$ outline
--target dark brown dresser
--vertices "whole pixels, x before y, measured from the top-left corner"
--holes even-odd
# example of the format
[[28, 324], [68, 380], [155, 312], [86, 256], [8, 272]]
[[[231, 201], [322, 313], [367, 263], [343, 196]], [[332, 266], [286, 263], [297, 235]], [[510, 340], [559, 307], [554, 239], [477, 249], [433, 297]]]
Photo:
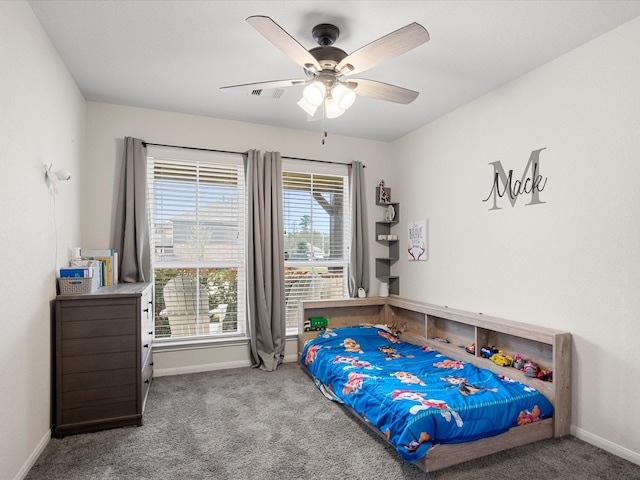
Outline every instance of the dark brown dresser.
[[153, 360], [152, 349], [154, 318], [152, 283], [127, 283], [100, 288], [92, 293], [57, 296], [55, 301], [53, 391], [54, 436], [59, 438], [68, 435], [130, 425], [141, 425], [146, 400], [153, 376]]

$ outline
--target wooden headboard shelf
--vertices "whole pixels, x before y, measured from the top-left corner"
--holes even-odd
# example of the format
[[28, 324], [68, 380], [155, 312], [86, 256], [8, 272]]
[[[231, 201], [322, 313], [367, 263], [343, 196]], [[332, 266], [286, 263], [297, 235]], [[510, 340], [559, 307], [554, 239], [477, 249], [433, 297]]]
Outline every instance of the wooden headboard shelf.
[[[545, 395], [555, 405], [551, 436], [560, 437], [570, 433], [570, 379], [571, 333], [461, 310], [414, 301], [394, 296], [338, 300], [302, 301], [299, 311], [299, 324], [300, 332], [298, 346], [299, 356], [302, 351], [305, 341], [316, 336], [318, 332], [303, 332], [303, 324], [306, 319], [316, 316], [327, 317], [329, 328], [358, 324], [394, 324], [402, 326], [405, 330], [399, 335], [402, 339], [411, 343], [430, 346], [451, 357], [468, 362], [531, 386]], [[515, 368], [499, 366], [481, 356], [480, 349], [484, 346], [494, 346], [509, 354], [520, 353], [524, 359], [533, 360], [543, 369], [553, 371], [553, 381], [549, 382], [527, 376]], [[468, 354], [464, 348], [476, 343], [476, 355]], [[501, 449], [499, 445], [490, 449], [497, 452]], [[510, 443], [516, 444], [518, 440], [509, 438]], [[527, 429], [530, 436], [533, 429]]]

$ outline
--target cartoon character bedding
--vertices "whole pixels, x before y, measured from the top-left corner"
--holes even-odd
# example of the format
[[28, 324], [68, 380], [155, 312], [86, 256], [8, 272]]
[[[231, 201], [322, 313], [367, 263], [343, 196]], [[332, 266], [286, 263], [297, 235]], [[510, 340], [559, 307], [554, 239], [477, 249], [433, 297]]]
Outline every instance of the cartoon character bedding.
[[499, 434], [514, 426], [535, 422], [553, 416], [553, 407], [547, 398], [533, 388], [465, 362], [451, 359], [428, 347], [402, 342], [383, 326], [353, 326], [327, 330], [305, 344], [300, 361], [311, 373], [319, 389], [330, 399], [346, 404], [382, 433], [404, 459], [414, 462], [422, 458], [431, 446], [441, 443], [461, 443]]

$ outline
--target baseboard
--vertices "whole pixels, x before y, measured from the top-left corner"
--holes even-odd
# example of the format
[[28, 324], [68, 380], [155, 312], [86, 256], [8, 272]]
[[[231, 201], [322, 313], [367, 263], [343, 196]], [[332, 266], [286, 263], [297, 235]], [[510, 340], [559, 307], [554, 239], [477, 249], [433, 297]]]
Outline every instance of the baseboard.
[[[179, 367], [162, 369], [154, 369], [153, 376], [156, 377], [195, 373], [219, 370], [248, 367], [251, 366], [250, 360], [244, 361], [228, 362], [200, 365], [191, 365], [183, 367]], [[291, 355], [286, 355], [284, 359], [285, 363], [293, 363], [297, 362], [297, 354], [293, 354]]]
[[23, 480], [27, 475], [33, 466], [48, 444], [51, 438], [51, 430], [48, 430], [37, 445], [36, 447], [22, 467], [19, 471], [14, 478], [14, 480]]
[[624, 459], [636, 464], [640, 465], [640, 454], [595, 435], [572, 425], [571, 428], [571, 434], [577, 438]]
[[297, 363], [298, 359], [298, 355], [296, 354], [292, 354], [290, 355], [286, 355], [284, 359], [284, 362], [287, 363]]

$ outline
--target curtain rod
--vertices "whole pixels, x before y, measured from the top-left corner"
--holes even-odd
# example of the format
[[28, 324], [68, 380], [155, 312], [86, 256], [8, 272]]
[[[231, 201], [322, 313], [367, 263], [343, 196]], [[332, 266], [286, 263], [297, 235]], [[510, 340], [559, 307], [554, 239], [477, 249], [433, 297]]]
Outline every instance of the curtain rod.
[[[142, 144], [146, 147], [147, 145], [165, 147], [186, 149], [190, 150], [205, 151], [220, 153], [238, 154], [241, 155], [245, 152], [230, 151], [215, 149], [174, 145], [152, 143], [143, 141]], [[293, 157], [283, 156], [280, 158], [287, 159], [305, 161], [340, 165], [344, 165], [351, 168], [351, 164], [347, 163], [337, 162], [325, 160], [310, 159]], [[362, 168], [366, 168], [364, 164]]]

